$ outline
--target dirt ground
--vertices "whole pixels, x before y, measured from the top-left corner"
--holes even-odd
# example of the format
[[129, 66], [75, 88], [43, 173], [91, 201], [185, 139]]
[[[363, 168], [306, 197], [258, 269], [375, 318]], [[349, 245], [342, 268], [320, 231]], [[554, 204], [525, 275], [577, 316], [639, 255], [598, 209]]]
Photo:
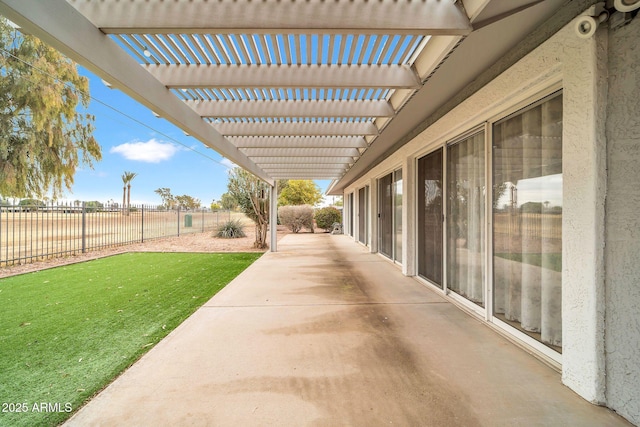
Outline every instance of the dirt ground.
[[[146, 242], [93, 251], [72, 256], [61, 257], [25, 264], [9, 266], [0, 268], [0, 278], [42, 270], [59, 266], [81, 262], [127, 252], [262, 252], [266, 250], [255, 249], [253, 245], [255, 238], [255, 228], [247, 225], [244, 230], [248, 237], [236, 239], [226, 239], [213, 237], [212, 232], [199, 233], [161, 239], [157, 239]], [[290, 231], [285, 227], [278, 226], [278, 240]]]

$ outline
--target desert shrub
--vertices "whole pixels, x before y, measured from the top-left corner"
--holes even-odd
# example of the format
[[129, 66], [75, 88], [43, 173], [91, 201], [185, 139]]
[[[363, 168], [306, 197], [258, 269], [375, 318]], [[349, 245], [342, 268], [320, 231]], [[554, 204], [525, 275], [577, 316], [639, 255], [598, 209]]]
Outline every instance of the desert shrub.
[[281, 206], [278, 210], [278, 215], [281, 223], [289, 228], [294, 233], [298, 233], [301, 229], [305, 228], [313, 232], [314, 228], [313, 221], [313, 208], [308, 205], [299, 205], [293, 206]]
[[333, 207], [326, 207], [317, 210], [315, 214], [315, 219], [317, 226], [326, 230], [331, 229], [334, 223], [337, 222], [339, 223], [342, 222], [342, 217], [341, 212], [337, 209]]
[[230, 220], [222, 224], [216, 229], [215, 236], [222, 238], [239, 238], [246, 237], [246, 234], [244, 232], [244, 227], [241, 222], [242, 221], [235, 219], [237, 220]]

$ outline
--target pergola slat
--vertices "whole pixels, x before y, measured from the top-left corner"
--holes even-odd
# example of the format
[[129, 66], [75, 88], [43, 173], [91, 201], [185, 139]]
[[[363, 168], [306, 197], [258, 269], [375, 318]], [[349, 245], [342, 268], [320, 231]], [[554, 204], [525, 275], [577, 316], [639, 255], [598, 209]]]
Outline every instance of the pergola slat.
[[223, 117], [271, 117], [275, 118], [280, 117], [352, 117], [356, 118], [365, 117], [390, 117], [394, 115], [394, 110], [387, 101], [353, 101], [349, 100], [327, 101], [281, 101], [251, 100], [229, 101], [195, 101], [189, 100], [184, 102], [193, 109], [199, 116], [216, 118]]
[[224, 135], [249, 136], [257, 136], [262, 135], [266, 136], [305, 135], [378, 135], [378, 128], [372, 122], [298, 122], [276, 123], [270, 123], [214, 123], [211, 125]]
[[247, 30], [251, 34], [282, 32], [291, 33], [336, 33], [355, 32], [359, 33], [430, 34], [465, 35], [471, 33], [472, 27], [464, 11], [452, 0], [427, 1], [395, 0], [381, 0], [377, 1], [355, 0], [344, 2], [317, 0], [295, 0], [291, 1], [269, 0], [258, 1], [242, 0], [221, 0], [214, 2], [203, 0], [176, 0], [172, 1], [156, 0], [102, 0], [95, 2], [80, 0], [69, 0], [74, 7], [105, 33], [137, 32], [142, 33], [198, 33], [211, 28], [216, 28], [218, 32], [234, 33]]
[[422, 83], [411, 67], [404, 65], [301, 65], [197, 65], [145, 65], [144, 68], [167, 87], [177, 88], [192, 87], [244, 87], [287, 88], [388, 88], [418, 89]]
[[355, 136], [227, 136], [227, 139], [233, 143], [237, 148], [293, 148], [297, 147], [304, 148], [365, 148], [369, 145], [363, 137]]

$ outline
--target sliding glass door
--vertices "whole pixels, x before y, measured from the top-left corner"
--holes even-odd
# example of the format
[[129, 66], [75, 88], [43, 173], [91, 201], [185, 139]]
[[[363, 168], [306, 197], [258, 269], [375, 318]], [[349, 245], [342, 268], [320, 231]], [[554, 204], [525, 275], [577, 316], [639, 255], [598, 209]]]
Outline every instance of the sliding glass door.
[[378, 251], [389, 258], [393, 257], [393, 183], [392, 174], [388, 174], [378, 180], [378, 218], [379, 222], [378, 227], [379, 236], [378, 245]]
[[379, 207], [378, 211], [379, 225], [379, 252], [398, 263], [402, 263], [402, 171], [399, 169], [379, 179], [378, 184], [378, 203]]
[[358, 190], [358, 238], [360, 242], [364, 244], [368, 244], [368, 215], [369, 217], [368, 209], [369, 187], [364, 187]]
[[486, 195], [485, 174], [485, 132], [479, 132], [448, 146], [447, 153], [447, 288], [484, 308], [484, 283], [486, 259], [485, 254], [486, 235], [485, 230], [485, 199]]
[[493, 128], [493, 227], [494, 315], [554, 349], [561, 352], [562, 340], [562, 315], [561, 311], [562, 269], [562, 94], [549, 97], [496, 123]]
[[403, 237], [402, 216], [403, 203], [402, 194], [402, 170], [397, 170], [393, 172], [393, 188], [394, 224], [394, 247], [393, 260], [399, 263], [402, 263], [402, 241]]
[[443, 171], [442, 148], [418, 159], [418, 181], [417, 185], [418, 197], [417, 203], [418, 207], [418, 274], [422, 277], [441, 287], [442, 287], [443, 265]]

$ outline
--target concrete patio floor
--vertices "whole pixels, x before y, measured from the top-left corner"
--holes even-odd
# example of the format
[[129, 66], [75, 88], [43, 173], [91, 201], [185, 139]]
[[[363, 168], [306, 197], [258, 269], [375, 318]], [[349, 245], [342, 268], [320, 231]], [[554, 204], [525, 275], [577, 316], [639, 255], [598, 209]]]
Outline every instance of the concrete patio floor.
[[397, 267], [346, 237], [324, 234], [288, 234], [279, 243], [279, 252], [265, 254], [69, 420], [68, 426], [266, 426], [382, 426], [624, 426], [630, 424], [606, 408], [591, 405], [561, 384], [559, 374], [451, 304], [414, 279], [403, 276]]

